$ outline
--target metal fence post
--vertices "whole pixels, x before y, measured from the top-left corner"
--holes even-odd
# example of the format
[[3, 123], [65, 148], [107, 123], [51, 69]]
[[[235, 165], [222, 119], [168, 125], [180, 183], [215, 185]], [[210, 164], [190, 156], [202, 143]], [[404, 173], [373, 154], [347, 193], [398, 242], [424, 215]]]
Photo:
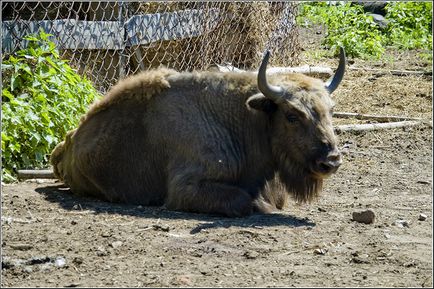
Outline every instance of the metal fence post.
[[122, 27], [123, 35], [121, 35], [122, 39], [122, 49], [119, 54], [119, 79], [121, 79], [125, 77], [126, 65], [126, 54], [125, 56], [126, 49], [127, 33], [125, 25], [124, 13], [124, 9], [128, 9], [124, 2], [125, 1], [121, 0], [119, 2], [119, 18], [120, 26]]

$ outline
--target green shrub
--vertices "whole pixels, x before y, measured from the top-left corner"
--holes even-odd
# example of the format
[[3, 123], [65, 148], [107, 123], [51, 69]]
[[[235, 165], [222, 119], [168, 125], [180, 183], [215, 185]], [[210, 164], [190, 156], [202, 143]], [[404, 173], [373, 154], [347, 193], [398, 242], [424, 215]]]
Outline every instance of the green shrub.
[[24, 38], [29, 41], [27, 48], [18, 51], [12, 55], [6, 56], [2, 60], [2, 131], [1, 135], [2, 155], [2, 170], [3, 180], [10, 181], [15, 179], [17, 169], [30, 168], [42, 168], [47, 166], [50, 154], [55, 145], [63, 139], [68, 131], [77, 126], [80, 117], [87, 109], [89, 104], [100, 96], [90, 81], [80, 76], [68, 65], [66, 61], [59, 58], [59, 54], [53, 42], [49, 41], [49, 35], [41, 31], [38, 36], [31, 35]]
[[400, 2], [391, 2], [386, 5], [386, 12], [387, 10], [386, 18], [391, 20], [388, 29], [388, 40], [387, 44], [398, 48], [407, 49], [420, 48], [432, 50], [432, 2]]
[[388, 26], [384, 29], [380, 29], [371, 16], [364, 13], [362, 5], [351, 5], [351, 3], [345, 3], [334, 5], [329, 5], [325, 2], [313, 2], [303, 4], [298, 19], [299, 24], [303, 26], [307, 26], [311, 23], [316, 24], [325, 24], [327, 28], [326, 35], [322, 43], [336, 53], [338, 52], [337, 46], [343, 46], [349, 56], [367, 58], [379, 58], [383, 53], [386, 46], [393, 46], [402, 49], [408, 49], [423, 48], [432, 50], [432, 2], [389, 2], [386, 6], [387, 13], [386, 18], [389, 22]]
[[363, 11], [362, 6], [358, 5], [351, 6], [351, 3], [346, 3], [342, 5], [327, 5], [326, 2], [304, 4], [300, 16], [307, 24], [307, 20], [313, 23], [320, 24], [325, 24], [327, 28], [326, 35], [322, 43], [335, 52], [339, 51], [338, 47], [343, 45], [348, 56], [357, 57], [370, 57], [368, 56], [380, 57], [384, 51], [382, 44], [383, 38], [378, 27], [371, 16], [366, 15]]

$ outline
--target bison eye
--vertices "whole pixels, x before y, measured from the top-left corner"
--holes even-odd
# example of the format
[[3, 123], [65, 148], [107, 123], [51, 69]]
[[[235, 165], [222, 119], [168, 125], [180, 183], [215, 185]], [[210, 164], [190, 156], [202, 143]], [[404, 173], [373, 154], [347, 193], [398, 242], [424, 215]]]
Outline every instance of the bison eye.
[[288, 114], [287, 113], [286, 118], [289, 123], [293, 123], [298, 121], [298, 120], [297, 116], [296, 116], [292, 114]]

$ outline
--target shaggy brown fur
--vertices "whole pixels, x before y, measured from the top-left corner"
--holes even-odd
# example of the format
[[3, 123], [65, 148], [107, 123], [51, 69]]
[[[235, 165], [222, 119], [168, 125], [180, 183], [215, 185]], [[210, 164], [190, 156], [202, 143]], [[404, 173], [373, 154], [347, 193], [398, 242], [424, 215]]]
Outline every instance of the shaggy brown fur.
[[229, 216], [239, 216], [249, 214], [253, 210], [268, 212], [284, 207], [288, 194], [294, 196], [297, 201], [309, 201], [316, 197], [322, 188], [322, 180], [332, 172], [321, 170], [317, 161], [323, 159], [332, 151], [337, 151], [336, 140], [331, 122], [331, 110], [333, 103], [322, 81], [298, 74], [283, 75], [271, 77], [269, 82], [285, 88], [285, 95], [278, 101], [273, 101], [258, 92], [255, 73], [235, 73], [203, 72], [181, 73], [167, 69], [157, 69], [134, 76], [120, 82], [101, 100], [93, 105], [83, 118], [78, 128], [67, 135], [65, 140], [52, 151], [51, 160], [56, 176], [67, 184], [74, 193], [98, 197], [109, 201], [148, 205], [166, 205], [169, 209], [222, 214]]
[[131, 101], [140, 103], [148, 101], [150, 98], [159, 93], [164, 89], [170, 88], [170, 85], [165, 77], [178, 73], [174, 70], [164, 68], [157, 70], [153, 70], [146, 72], [142, 72], [133, 77], [130, 77], [122, 80], [108, 92], [106, 96], [92, 105], [86, 115], [81, 118], [81, 123], [93, 115], [103, 110], [120, 102], [129, 100]]

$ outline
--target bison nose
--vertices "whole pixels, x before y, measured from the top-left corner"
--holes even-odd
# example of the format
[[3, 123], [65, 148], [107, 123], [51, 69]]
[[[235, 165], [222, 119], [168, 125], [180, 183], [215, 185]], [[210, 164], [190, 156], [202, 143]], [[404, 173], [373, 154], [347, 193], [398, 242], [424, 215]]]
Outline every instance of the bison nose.
[[323, 174], [330, 174], [336, 172], [339, 167], [342, 163], [341, 155], [337, 150], [333, 150], [328, 154], [326, 158], [319, 159], [317, 162], [317, 166], [319, 171]]

